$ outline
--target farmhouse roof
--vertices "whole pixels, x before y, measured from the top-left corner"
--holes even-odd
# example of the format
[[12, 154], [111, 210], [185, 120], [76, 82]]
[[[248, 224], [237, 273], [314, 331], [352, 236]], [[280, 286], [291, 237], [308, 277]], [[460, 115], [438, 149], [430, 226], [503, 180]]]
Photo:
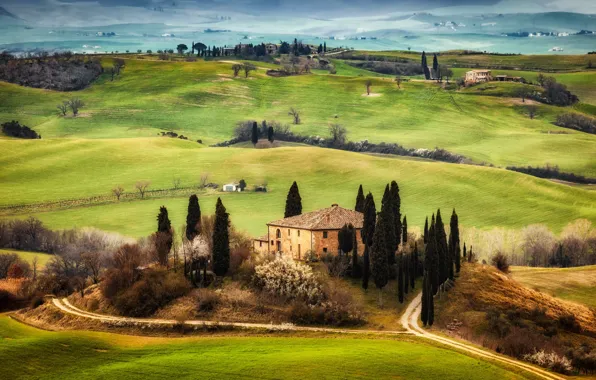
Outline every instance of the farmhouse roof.
[[331, 207], [317, 210], [312, 212], [306, 213], [299, 215], [270, 222], [268, 225], [272, 226], [296, 228], [310, 230], [339, 230], [346, 224], [351, 224], [358, 229], [363, 227], [363, 214], [359, 212], [341, 207], [334, 203]]
[[267, 242], [268, 240], [268, 236], [266, 233], [265, 235], [255, 238], [254, 240], [258, 241], [262, 241]]

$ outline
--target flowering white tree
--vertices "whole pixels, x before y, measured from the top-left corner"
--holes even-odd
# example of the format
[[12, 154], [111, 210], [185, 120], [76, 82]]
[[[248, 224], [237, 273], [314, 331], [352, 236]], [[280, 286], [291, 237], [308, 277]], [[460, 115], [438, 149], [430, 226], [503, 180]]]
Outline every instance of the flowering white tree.
[[255, 279], [257, 284], [263, 288], [273, 293], [290, 298], [301, 298], [310, 303], [317, 303], [322, 299], [323, 295], [320, 283], [316, 278], [311, 267], [294, 261], [290, 258], [281, 257], [269, 262], [259, 265], [255, 267]]

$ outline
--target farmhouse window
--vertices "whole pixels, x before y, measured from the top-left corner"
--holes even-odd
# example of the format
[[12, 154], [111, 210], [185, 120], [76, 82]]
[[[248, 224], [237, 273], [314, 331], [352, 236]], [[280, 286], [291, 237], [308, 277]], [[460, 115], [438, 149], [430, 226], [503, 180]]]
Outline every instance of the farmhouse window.
[[280, 229], [277, 229], [276, 234], [276, 238], [281, 238], [281, 233]]
[[328, 232], [327, 231], [323, 231], [323, 238], [328, 238]]

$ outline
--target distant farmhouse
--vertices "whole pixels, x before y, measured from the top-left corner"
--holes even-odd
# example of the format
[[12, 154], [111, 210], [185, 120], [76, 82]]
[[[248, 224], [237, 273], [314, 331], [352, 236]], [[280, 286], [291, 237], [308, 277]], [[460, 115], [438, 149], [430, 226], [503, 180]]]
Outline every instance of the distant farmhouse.
[[488, 82], [492, 80], [491, 70], [472, 70], [467, 72], [466, 71], [465, 82], [467, 84], [474, 84], [479, 83]]
[[222, 186], [222, 191], [227, 192], [232, 192], [241, 191], [239, 184], [240, 183], [230, 183]]
[[345, 224], [352, 224], [355, 230], [358, 247], [358, 251], [362, 253], [364, 249], [360, 232], [363, 225], [363, 214], [353, 210], [343, 208], [334, 203], [331, 207], [295, 216], [274, 221], [268, 223], [268, 234], [253, 240], [254, 251], [260, 253], [282, 253], [288, 255], [297, 260], [305, 260], [307, 252], [311, 251], [318, 256], [328, 253], [339, 253], [338, 232]]

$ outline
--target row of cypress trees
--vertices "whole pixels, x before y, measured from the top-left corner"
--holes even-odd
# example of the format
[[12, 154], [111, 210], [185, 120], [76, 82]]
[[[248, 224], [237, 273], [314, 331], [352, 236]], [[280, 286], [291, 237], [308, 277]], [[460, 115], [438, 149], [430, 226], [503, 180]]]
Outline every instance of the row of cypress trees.
[[451, 216], [450, 223], [450, 231], [448, 240], [445, 232], [445, 228], [440, 211], [441, 210], [437, 210], [436, 219], [434, 214], [432, 215], [430, 227], [428, 226], [428, 217], [425, 222], [424, 233], [425, 252], [424, 265], [424, 274], [422, 294], [422, 308], [421, 319], [424, 325], [432, 325], [434, 322], [434, 296], [440, 292], [447, 290], [455, 279], [455, 274], [460, 272], [461, 264], [460, 242], [458, 217], [454, 209]]
[[[216, 205], [214, 226], [211, 238], [213, 242], [212, 249], [212, 264], [213, 272], [218, 276], [223, 276], [227, 273], [230, 263], [229, 228], [230, 224], [229, 215], [220, 197], [218, 199]], [[165, 266], [168, 262], [168, 256], [172, 247], [173, 241], [173, 231], [166, 206], [161, 206], [157, 219], [158, 221], [158, 227], [155, 236], [155, 242], [160, 264]], [[197, 195], [193, 194], [189, 198], [186, 221], [185, 234], [187, 240], [191, 241], [201, 234], [201, 211]], [[185, 274], [187, 274], [188, 269], [185, 264]]]

